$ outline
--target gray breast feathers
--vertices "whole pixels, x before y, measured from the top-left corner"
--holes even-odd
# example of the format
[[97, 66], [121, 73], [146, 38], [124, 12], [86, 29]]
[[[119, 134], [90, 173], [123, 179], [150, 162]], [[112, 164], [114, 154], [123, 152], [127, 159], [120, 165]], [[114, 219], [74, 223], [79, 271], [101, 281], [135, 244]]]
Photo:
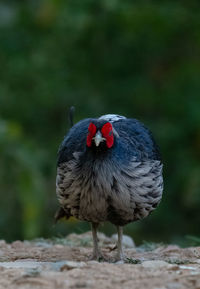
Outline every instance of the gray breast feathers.
[[130, 161], [127, 167], [119, 166], [110, 160], [90, 162], [80, 165], [79, 158], [79, 154], [75, 154], [74, 159], [59, 165], [57, 171], [56, 190], [59, 201], [63, 208], [71, 211], [71, 214], [79, 219], [88, 221], [97, 222], [109, 221], [118, 225], [123, 225], [132, 221], [144, 218], [154, 209], [161, 200], [163, 188], [162, 169], [162, 165], [160, 161], [152, 160], [141, 162]]

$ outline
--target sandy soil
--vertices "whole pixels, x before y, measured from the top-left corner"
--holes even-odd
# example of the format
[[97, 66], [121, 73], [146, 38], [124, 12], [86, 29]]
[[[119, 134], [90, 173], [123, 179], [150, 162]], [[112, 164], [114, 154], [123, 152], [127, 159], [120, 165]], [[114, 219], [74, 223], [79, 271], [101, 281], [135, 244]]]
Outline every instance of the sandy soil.
[[134, 247], [132, 240], [128, 238], [124, 241], [125, 253], [127, 258], [125, 264], [114, 263], [115, 250], [112, 250], [115, 244], [115, 238], [110, 238], [106, 237], [102, 234], [99, 235], [100, 243], [103, 249], [103, 253], [108, 261], [104, 262], [89, 261], [89, 257], [91, 253], [91, 246], [92, 242], [90, 233], [79, 235], [73, 234], [64, 239], [26, 241], [22, 242], [18, 241], [8, 244], [4, 241], [0, 241], [0, 289], [5, 288], [13, 289], [16, 288], [46, 288], [50, 289], [57, 288], [129, 288], [147, 289], [149, 288], [160, 289], [178, 289], [191, 288], [200, 289], [200, 247], [193, 247], [182, 249], [177, 246], [169, 246], [150, 244], [139, 247]]

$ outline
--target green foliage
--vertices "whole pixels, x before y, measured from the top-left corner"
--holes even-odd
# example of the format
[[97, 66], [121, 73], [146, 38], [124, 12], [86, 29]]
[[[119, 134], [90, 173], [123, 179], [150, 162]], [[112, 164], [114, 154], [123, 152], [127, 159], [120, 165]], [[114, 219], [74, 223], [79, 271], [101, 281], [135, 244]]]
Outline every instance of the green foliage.
[[0, 177], [1, 199], [1, 221], [0, 225], [2, 226], [1, 232], [3, 237], [4, 234], [11, 238], [12, 238], [12, 226], [19, 230], [17, 233], [21, 233], [26, 238], [32, 237], [39, 233], [38, 223], [40, 222], [40, 217], [41, 209], [44, 200], [43, 185], [40, 169], [40, 164], [39, 157], [27, 143], [25, 139], [23, 139], [20, 126], [13, 122], [8, 122], [0, 120], [0, 156], [1, 160], [0, 167]]
[[166, 259], [167, 260], [164, 260], [170, 264], [182, 265], [191, 264], [192, 263], [191, 260], [187, 259], [180, 259], [182, 260], [178, 259]]
[[158, 248], [166, 246], [163, 244], [165, 243], [156, 243], [145, 241], [143, 239], [142, 245], [139, 246], [139, 250], [142, 251], [152, 251], [157, 249]]
[[[0, 238], [11, 240], [17, 238], [30, 238], [38, 236], [50, 236], [57, 232], [68, 233], [72, 230], [85, 230], [87, 225], [72, 222], [67, 225], [59, 225], [57, 230], [52, 227], [53, 215], [57, 205], [55, 194], [55, 169], [57, 148], [67, 129], [67, 111], [70, 105], [76, 105], [76, 121], [89, 116], [96, 116], [106, 113], [119, 113], [142, 120], [153, 132], [161, 148], [164, 163], [165, 191], [164, 197], [159, 208], [146, 220], [127, 226], [127, 230], [136, 240], [172, 241], [186, 234], [199, 235], [200, 177], [200, 95], [200, 60], [199, 56], [200, 44], [200, 1], [149, 1], [89, 0], [85, 1], [41, 0], [17, 1], [12, 0], [0, 3], [0, 146], [0, 213]], [[109, 232], [110, 227], [105, 227], [105, 231]]]
[[141, 260], [138, 259], [126, 258], [126, 263], [133, 264], [141, 264], [142, 263]]
[[194, 236], [192, 236], [188, 235], [187, 237], [186, 235], [186, 238], [188, 242], [186, 243], [189, 243], [190, 246], [200, 246], [200, 237]]

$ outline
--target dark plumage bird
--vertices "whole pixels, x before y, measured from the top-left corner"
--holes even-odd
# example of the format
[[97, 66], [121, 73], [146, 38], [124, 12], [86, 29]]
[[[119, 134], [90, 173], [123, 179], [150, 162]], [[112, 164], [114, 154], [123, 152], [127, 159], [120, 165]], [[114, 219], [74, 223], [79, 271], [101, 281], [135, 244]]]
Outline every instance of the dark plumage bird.
[[73, 216], [80, 220], [91, 222], [92, 226], [93, 240], [93, 258], [98, 259], [102, 256], [98, 246], [97, 233], [97, 228], [100, 222], [108, 221], [117, 226], [118, 232], [118, 246], [117, 260], [123, 259], [122, 241], [123, 231], [123, 226], [129, 223], [142, 219], [155, 209], [161, 200], [163, 188], [162, 165], [157, 147], [151, 133], [142, 123], [135, 119], [131, 119], [117, 115], [109, 114], [96, 118], [84, 119], [73, 126], [62, 142], [58, 154], [56, 188], [57, 195], [61, 208], [56, 218]]

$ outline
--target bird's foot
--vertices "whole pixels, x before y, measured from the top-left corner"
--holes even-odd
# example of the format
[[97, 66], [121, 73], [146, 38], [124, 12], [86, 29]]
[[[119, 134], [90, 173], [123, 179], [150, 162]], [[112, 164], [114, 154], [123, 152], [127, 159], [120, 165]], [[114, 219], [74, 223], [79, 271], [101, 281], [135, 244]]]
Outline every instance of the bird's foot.
[[121, 264], [125, 263], [126, 259], [127, 259], [123, 252], [117, 252], [117, 254], [115, 258], [115, 263], [120, 264]]
[[89, 257], [89, 260], [93, 261], [92, 260], [100, 262], [107, 260], [105, 258], [100, 251], [94, 251], [92, 255], [92, 256]]

